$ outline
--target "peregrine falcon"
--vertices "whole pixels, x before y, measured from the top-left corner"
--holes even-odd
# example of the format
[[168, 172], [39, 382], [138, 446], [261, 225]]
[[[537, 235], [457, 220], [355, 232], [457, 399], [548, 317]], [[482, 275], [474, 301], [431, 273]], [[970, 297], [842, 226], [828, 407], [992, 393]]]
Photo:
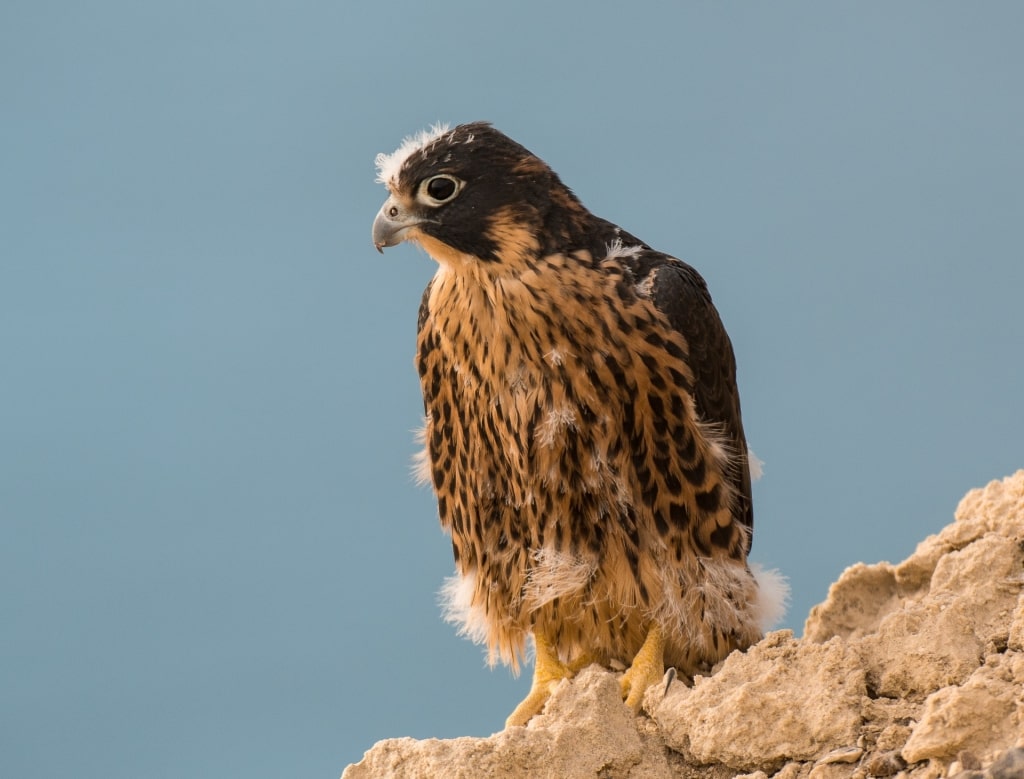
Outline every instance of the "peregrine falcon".
[[416, 362], [426, 409], [420, 475], [435, 489], [441, 526], [451, 535], [456, 572], [444, 588], [448, 615], [471, 638], [487, 647], [489, 661], [519, 667], [531, 638], [536, 659], [531, 691], [507, 719], [507, 726], [524, 724], [542, 708], [556, 684], [591, 663], [626, 669], [620, 684], [625, 702], [638, 712], [646, 688], [662, 679], [666, 664], [689, 676], [758, 641], [777, 610], [747, 564], [753, 524], [751, 478], [730, 341], [699, 272], [590, 212], [545, 162], [485, 122], [436, 127], [406, 139], [394, 153], [377, 155], [378, 180], [390, 191], [371, 228], [377, 250], [407, 241], [420, 245], [439, 265], [419, 308]]

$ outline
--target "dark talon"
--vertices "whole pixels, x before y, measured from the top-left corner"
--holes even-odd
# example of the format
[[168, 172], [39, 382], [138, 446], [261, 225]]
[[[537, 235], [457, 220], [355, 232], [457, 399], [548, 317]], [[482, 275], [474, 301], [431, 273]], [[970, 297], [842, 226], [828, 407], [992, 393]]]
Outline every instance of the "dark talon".
[[666, 672], [664, 679], [664, 684], [663, 697], [667, 696], [668, 691], [672, 683], [675, 679], [677, 675], [677, 671], [674, 667], [670, 667]]

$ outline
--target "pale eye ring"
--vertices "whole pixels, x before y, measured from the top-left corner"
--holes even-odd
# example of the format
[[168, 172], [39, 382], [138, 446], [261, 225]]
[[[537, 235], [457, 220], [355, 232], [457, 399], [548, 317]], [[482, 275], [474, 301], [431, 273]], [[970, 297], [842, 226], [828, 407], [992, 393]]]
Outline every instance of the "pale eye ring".
[[420, 187], [420, 200], [430, 205], [441, 205], [453, 199], [458, 193], [462, 186], [462, 182], [453, 176], [446, 174], [439, 174], [423, 181]]

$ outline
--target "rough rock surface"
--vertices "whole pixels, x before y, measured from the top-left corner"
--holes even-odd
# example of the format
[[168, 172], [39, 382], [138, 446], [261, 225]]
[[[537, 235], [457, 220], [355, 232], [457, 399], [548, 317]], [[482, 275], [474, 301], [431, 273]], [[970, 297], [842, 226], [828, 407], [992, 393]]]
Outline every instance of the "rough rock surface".
[[923, 779], [1024, 779], [1024, 542], [1024, 470], [967, 494], [957, 509], [955, 522], [921, 542], [912, 556], [898, 564], [853, 565], [831, 587], [826, 601], [811, 610], [801, 640], [784, 630], [773, 633], [746, 652], [729, 655], [709, 677], [647, 690], [644, 716], [634, 717], [620, 701], [617, 675], [593, 666], [561, 686], [543, 712], [525, 727], [511, 728], [490, 737], [443, 740], [390, 739], [378, 743], [343, 773], [344, 779], [388, 777], [603, 777], [608, 778], [735, 777], [790, 779], [889, 776]]

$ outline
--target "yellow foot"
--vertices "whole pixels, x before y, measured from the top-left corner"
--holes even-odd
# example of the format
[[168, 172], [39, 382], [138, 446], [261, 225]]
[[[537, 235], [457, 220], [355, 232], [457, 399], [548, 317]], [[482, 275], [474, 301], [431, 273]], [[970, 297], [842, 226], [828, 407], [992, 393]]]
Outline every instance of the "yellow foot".
[[557, 654], [544, 637], [535, 632], [534, 636], [536, 659], [533, 679], [530, 692], [509, 716], [506, 721], [506, 727], [526, 724], [535, 715], [541, 712], [557, 685], [564, 679], [572, 677], [577, 672], [591, 663], [592, 659], [588, 654], [567, 665], [558, 660]]
[[642, 704], [644, 694], [648, 687], [661, 681], [664, 675], [664, 638], [661, 627], [655, 623], [650, 629], [643, 645], [634, 658], [632, 663], [623, 676], [621, 683], [621, 691], [626, 703], [634, 712], [638, 713]]

